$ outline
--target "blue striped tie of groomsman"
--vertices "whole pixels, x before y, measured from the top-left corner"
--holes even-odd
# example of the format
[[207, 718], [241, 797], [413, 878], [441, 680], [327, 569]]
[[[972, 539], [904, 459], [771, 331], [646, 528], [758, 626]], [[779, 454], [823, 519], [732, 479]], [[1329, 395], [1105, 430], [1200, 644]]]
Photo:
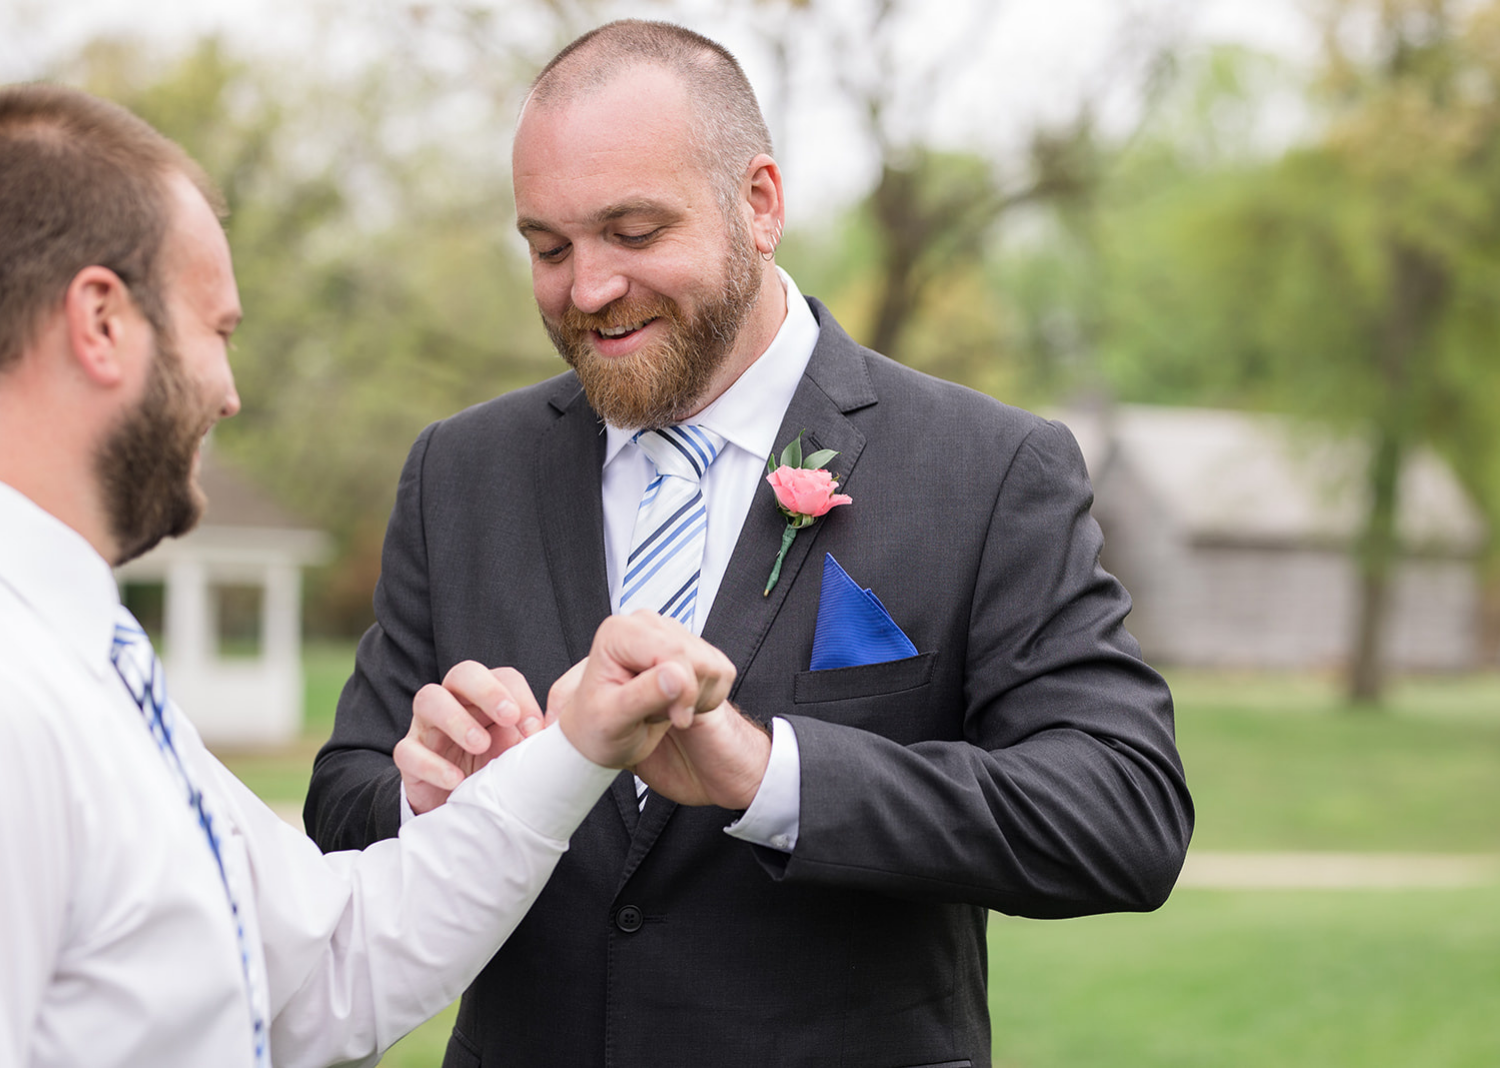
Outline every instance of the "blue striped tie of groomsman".
[[634, 439], [654, 464], [656, 473], [645, 490], [639, 507], [621, 585], [620, 610], [621, 615], [644, 607], [692, 628], [706, 535], [707, 511], [699, 482], [722, 448], [725, 439], [701, 426], [682, 425], [638, 432]]
[[144, 629], [122, 604], [117, 607], [111, 658], [118, 676], [135, 703], [176, 784], [193, 813], [221, 877], [231, 917], [235, 924], [240, 961], [246, 986], [256, 1068], [270, 1068], [267, 1025], [268, 995], [263, 977], [253, 968], [242, 914], [224, 864], [220, 833], [208, 803], [176, 746], [175, 709], [167, 697], [164, 672]]

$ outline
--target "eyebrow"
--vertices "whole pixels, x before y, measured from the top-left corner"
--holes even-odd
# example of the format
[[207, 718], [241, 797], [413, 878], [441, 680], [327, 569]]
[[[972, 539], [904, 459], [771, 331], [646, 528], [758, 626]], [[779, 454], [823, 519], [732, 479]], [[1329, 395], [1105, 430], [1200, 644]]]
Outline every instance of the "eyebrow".
[[[679, 210], [659, 201], [648, 198], [636, 198], [609, 205], [591, 214], [585, 221], [590, 224], [597, 225], [636, 215], [646, 215], [673, 218], [680, 216]], [[517, 220], [517, 230], [524, 235], [535, 233], [555, 233], [554, 228], [543, 220], [523, 216]]]

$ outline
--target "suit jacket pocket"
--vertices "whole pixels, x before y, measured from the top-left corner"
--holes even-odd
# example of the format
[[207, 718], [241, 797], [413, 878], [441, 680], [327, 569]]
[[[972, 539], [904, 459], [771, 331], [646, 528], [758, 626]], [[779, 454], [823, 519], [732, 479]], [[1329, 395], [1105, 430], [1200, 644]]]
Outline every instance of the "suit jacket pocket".
[[916, 689], [928, 684], [933, 676], [937, 655], [936, 651], [902, 659], [867, 665], [797, 673], [794, 680], [794, 701], [799, 704], [818, 703], [869, 698]]

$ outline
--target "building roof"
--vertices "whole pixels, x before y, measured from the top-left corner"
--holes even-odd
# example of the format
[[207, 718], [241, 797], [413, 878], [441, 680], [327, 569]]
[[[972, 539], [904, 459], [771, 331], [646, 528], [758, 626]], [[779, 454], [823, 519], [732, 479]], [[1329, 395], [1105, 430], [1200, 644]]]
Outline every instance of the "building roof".
[[324, 562], [331, 553], [330, 537], [287, 512], [237, 470], [205, 446], [198, 479], [209, 501], [201, 523], [181, 538], [169, 538], [143, 556], [122, 566], [117, 572], [123, 580], [153, 580], [161, 578], [175, 563], [186, 560], [206, 562], [218, 567], [261, 567], [272, 565], [308, 566]]
[[[1202, 543], [1347, 546], [1362, 528], [1369, 495], [1362, 476], [1370, 450], [1367, 443], [1334, 435], [1323, 428], [1281, 416], [1222, 410], [1121, 405], [1102, 413], [1071, 411], [1057, 414], [1076, 434], [1102, 500], [1112, 479], [1126, 474], [1189, 540]], [[1447, 465], [1428, 448], [1412, 456], [1402, 472], [1398, 504], [1398, 532], [1408, 549], [1465, 554], [1478, 553], [1487, 535], [1483, 519]]]
[[202, 527], [249, 527], [261, 529], [309, 530], [313, 528], [284, 509], [267, 494], [219, 457], [215, 449], [204, 447], [199, 478], [200, 484], [208, 499], [207, 509], [201, 522]]

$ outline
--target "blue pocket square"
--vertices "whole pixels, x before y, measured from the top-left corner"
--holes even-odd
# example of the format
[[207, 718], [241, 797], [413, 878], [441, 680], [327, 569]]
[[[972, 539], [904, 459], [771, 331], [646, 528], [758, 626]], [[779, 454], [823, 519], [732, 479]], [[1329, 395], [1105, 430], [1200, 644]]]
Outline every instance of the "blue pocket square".
[[830, 554], [826, 553], [810, 667], [814, 671], [874, 664], [918, 655], [916, 647], [895, 623], [878, 598], [868, 589], [861, 589]]

